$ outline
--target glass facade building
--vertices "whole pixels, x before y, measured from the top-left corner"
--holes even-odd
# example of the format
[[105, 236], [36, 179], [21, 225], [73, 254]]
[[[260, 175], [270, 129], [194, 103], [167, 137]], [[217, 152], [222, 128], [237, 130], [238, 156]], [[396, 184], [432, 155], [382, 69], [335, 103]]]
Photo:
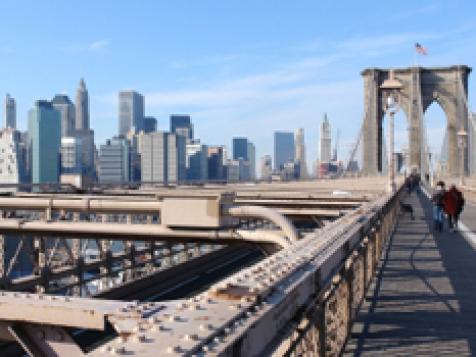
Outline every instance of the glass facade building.
[[241, 158], [244, 160], [248, 160], [248, 140], [247, 138], [239, 137], [235, 137], [237, 138], [233, 138], [233, 160], [237, 160]]
[[295, 151], [294, 132], [274, 132], [274, 166], [275, 170], [280, 170], [284, 168], [284, 164], [288, 162], [294, 162], [295, 155]]
[[60, 171], [60, 164], [61, 128], [60, 114], [52, 105], [49, 101], [40, 100], [36, 102], [34, 108], [29, 111], [29, 119], [28, 123], [31, 176], [33, 184], [54, 183], [58, 183]]
[[124, 136], [124, 138], [131, 129], [135, 129], [135, 132], [139, 132], [143, 130], [144, 112], [144, 97], [140, 94], [134, 91], [119, 91], [119, 135]]

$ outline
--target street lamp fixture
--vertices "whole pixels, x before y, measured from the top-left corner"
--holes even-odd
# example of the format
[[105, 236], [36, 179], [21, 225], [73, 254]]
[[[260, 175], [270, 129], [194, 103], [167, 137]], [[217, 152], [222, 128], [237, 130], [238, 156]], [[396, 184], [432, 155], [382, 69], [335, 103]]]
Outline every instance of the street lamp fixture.
[[468, 135], [468, 134], [464, 128], [463, 126], [458, 132], [457, 134], [458, 140], [458, 146], [460, 150], [460, 184], [462, 187], [465, 183], [464, 181], [465, 167], [465, 149], [467, 145]]
[[381, 90], [385, 99], [384, 110], [389, 115], [388, 122], [388, 156], [389, 160], [388, 175], [388, 190], [392, 193], [396, 192], [395, 172], [394, 145], [394, 116], [399, 109], [400, 90], [403, 86], [402, 83], [395, 78], [393, 70], [389, 70], [389, 78], [385, 80], [380, 87]]

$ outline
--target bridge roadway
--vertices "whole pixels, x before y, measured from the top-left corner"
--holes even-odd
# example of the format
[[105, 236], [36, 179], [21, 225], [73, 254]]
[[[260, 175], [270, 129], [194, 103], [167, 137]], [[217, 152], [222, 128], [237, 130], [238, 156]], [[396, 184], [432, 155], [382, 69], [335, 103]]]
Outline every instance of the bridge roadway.
[[476, 269], [476, 242], [473, 237], [476, 230], [476, 205], [468, 203], [462, 215], [463, 224], [457, 233], [450, 233], [447, 229], [441, 233], [433, 233], [432, 226], [431, 205], [424, 193], [418, 195], [414, 193], [404, 200], [415, 208], [415, 220], [411, 220], [408, 215], [400, 217], [395, 233], [390, 239], [381, 263], [381, 271], [376, 277], [373, 288], [368, 290], [366, 298], [353, 326], [351, 335], [346, 347], [346, 356], [410, 355], [414, 356], [431, 355], [472, 356], [476, 355], [476, 279], [474, 273]]

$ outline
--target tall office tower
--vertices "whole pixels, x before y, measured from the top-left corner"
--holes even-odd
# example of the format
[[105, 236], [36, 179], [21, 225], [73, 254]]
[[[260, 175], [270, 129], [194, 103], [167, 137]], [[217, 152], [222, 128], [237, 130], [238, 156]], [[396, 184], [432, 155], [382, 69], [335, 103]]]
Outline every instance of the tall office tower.
[[228, 160], [225, 166], [226, 178], [227, 183], [232, 183], [239, 182], [240, 178], [240, 160]]
[[223, 146], [208, 146], [208, 181], [222, 181], [225, 179], [224, 170], [223, 160], [224, 154]]
[[261, 158], [261, 175], [260, 177], [262, 181], [270, 181], [272, 177], [272, 159], [270, 155], [266, 155]]
[[250, 166], [250, 162], [241, 158], [240, 157], [237, 161], [239, 162], [239, 181], [242, 182], [250, 181], [251, 179], [250, 170], [251, 172]]
[[234, 138], [233, 139], [233, 160], [238, 160], [240, 157], [244, 160], [248, 160], [248, 139], [244, 137], [236, 137]]
[[197, 141], [186, 145], [186, 156], [187, 176], [187, 180], [191, 182], [195, 182], [200, 183], [206, 182], [208, 178], [208, 149], [207, 145], [204, 145]]
[[223, 150], [223, 165], [225, 166], [227, 163], [229, 159], [229, 150], [228, 146], [224, 145], [222, 146]]
[[119, 134], [125, 137], [130, 130], [133, 129], [138, 133], [143, 130], [144, 110], [144, 97], [140, 94], [136, 92], [131, 90], [125, 91], [119, 91]]
[[75, 119], [75, 130], [86, 130], [90, 128], [89, 107], [89, 98], [87, 89], [83, 78], [81, 78], [79, 84], [76, 94], [75, 103], [76, 110]]
[[0, 151], [1, 155], [0, 164], [0, 184], [18, 184], [25, 183], [27, 179], [26, 164], [26, 152], [22, 144], [21, 133], [9, 127], [0, 131]]
[[94, 131], [89, 129], [82, 129], [76, 131], [74, 135], [79, 140], [81, 141], [82, 159], [82, 173], [87, 179], [88, 182], [93, 182], [97, 176], [97, 172], [95, 162], [95, 154], [96, 148], [94, 142]]
[[177, 184], [186, 180], [186, 145], [184, 137], [170, 133], [164, 132], [154, 132], [146, 134], [139, 135], [139, 147], [140, 149], [142, 181], [145, 184], [159, 183], [160, 184]]
[[142, 183], [149, 184], [155, 183], [166, 184], [167, 182], [167, 167], [168, 135], [164, 132], [155, 132], [151, 133], [140, 135], [139, 144], [139, 149], [141, 160], [141, 179]]
[[170, 133], [177, 134], [185, 136], [188, 140], [192, 140], [194, 136], [193, 133], [193, 125], [191, 121], [190, 115], [182, 115], [174, 114], [170, 116]]
[[256, 178], [256, 151], [254, 143], [248, 142], [247, 147], [247, 154], [249, 165], [249, 180], [254, 181]]
[[53, 106], [51, 102], [44, 100], [37, 100], [35, 104], [34, 108], [29, 111], [28, 134], [29, 132], [29, 147], [31, 162], [31, 175], [33, 184], [54, 183], [58, 183], [60, 171], [59, 158], [61, 142], [61, 125], [60, 114]]
[[100, 146], [99, 157], [99, 182], [102, 184], [124, 184], [130, 182], [130, 161], [129, 144], [128, 140], [122, 137], [115, 137], [106, 141], [106, 144]]
[[154, 117], [144, 117], [143, 124], [143, 129], [144, 133], [148, 133], [157, 131], [157, 119]]
[[8, 94], [6, 94], [5, 101], [5, 128], [9, 128], [16, 129], [16, 103], [14, 98], [13, 98]]
[[137, 183], [141, 181], [141, 166], [139, 150], [138, 143], [138, 139], [139, 135], [133, 130], [132, 130], [127, 133], [126, 138], [129, 142], [130, 168], [130, 182]]
[[286, 162], [294, 161], [295, 153], [295, 149], [294, 134], [291, 132], [278, 132], [280, 131], [274, 133], [274, 168], [278, 171], [283, 169]]
[[186, 159], [186, 137], [172, 133], [168, 133], [167, 148], [167, 184], [177, 184], [185, 182], [187, 178]]
[[320, 127], [320, 161], [323, 162], [330, 162], [331, 160], [331, 131], [330, 124], [327, 117], [327, 112], [324, 116], [323, 120]]
[[60, 112], [61, 128], [61, 137], [69, 137], [74, 136], [75, 130], [75, 107], [67, 95], [55, 95], [52, 101], [52, 104], [55, 109]]
[[83, 152], [81, 139], [74, 137], [62, 137], [61, 142], [61, 174], [76, 175], [81, 175], [83, 170], [82, 165], [82, 156]]
[[308, 179], [308, 174], [305, 151], [304, 129], [300, 128], [295, 131], [295, 160], [299, 165], [299, 179]]

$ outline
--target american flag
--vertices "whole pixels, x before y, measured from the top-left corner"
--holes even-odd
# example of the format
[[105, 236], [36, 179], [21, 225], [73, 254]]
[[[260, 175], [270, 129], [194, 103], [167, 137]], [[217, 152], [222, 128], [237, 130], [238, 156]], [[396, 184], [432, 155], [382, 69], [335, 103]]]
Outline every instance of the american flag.
[[415, 49], [417, 52], [418, 53], [422, 55], [427, 55], [428, 53], [425, 47], [423, 47], [420, 43], [416, 42], [418, 43], [415, 43]]

